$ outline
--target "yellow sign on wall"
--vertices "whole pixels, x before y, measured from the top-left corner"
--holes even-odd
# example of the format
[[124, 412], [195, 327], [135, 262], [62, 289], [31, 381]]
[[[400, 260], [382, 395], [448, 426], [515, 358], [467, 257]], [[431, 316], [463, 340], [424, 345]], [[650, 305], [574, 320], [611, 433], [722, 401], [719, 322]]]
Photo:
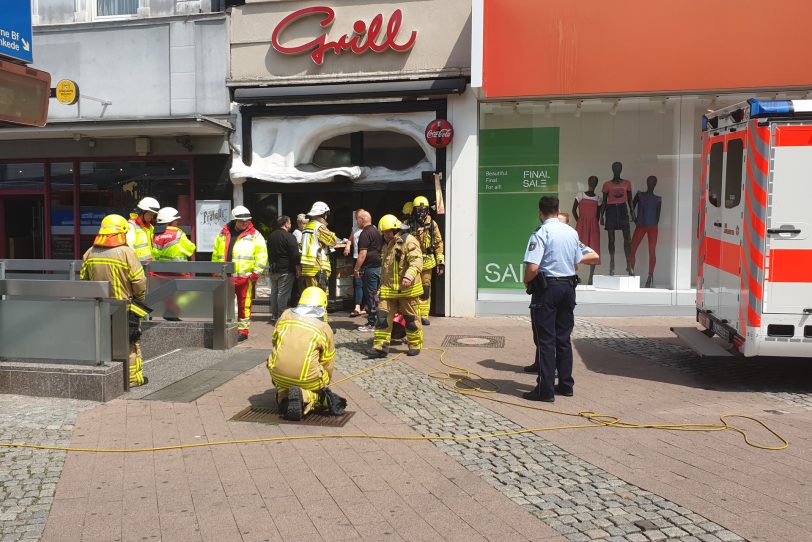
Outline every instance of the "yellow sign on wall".
[[66, 105], [73, 105], [79, 100], [79, 87], [73, 80], [60, 80], [56, 86], [56, 97], [59, 103]]

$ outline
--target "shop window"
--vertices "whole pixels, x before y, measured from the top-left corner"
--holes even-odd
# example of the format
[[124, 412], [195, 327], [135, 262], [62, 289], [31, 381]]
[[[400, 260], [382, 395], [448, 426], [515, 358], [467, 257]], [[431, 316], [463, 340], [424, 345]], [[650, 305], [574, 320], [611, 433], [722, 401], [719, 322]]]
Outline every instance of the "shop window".
[[51, 181], [50, 198], [50, 229], [51, 257], [55, 259], [74, 259], [74, 227], [75, 219], [73, 202], [74, 198], [73, 183], [73, 163], [52, 163], [50, 177]]
[[97, 16], [102, 17], [110, 17], [119, 16], [136, 15], [138, 7], [138, 0], [97, 0]]
[[41, 163], [11, 163], [9, 164], [0, 164], [0, 193], [13, 190], [18, 191], [25, 191], [32, 190], [36, 191], [44, 189], [44, 165]]
[[708, 197], [710, 204], [718, 208], [721, 204], [723, 162], [724, 147], [722, 142], [718, 142], [711, 145], [710, 155], [708, 189]]
[[729, 140], [728, 145], [726, 170], [725, 179], [725, 208], [731, 209], [739, 206], [741, 200], [742, 186], [743, 158], [743, 140], [738, 138]]
[[381, 167], [398, 171], [406, 170], [416, 165], [425, 158], [425, 153], [418, 143], [408, 136], [403, 134], [387, 131], [368, 131], [342, 135], [325, 140], [317, 150], [313, 158], [313, 164], [323, 168], [355, 166], [374, 167]]

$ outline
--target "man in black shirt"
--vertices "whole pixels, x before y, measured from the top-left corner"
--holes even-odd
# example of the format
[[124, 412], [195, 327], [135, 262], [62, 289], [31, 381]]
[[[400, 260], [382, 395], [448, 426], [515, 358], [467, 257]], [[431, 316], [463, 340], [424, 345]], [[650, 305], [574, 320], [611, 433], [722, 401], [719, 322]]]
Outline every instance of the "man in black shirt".
[[377, 317], [378, 293], [380, 286], [381, 262], [381, 252], [383, 245], [383, 238], [378, 230], [372, 223], [372, 217], [368, 211], [359, 211], [357, 218], [359, 224], [362, 228], [358, 243], [358, 256], [354, 270], [354, 276], [362, 279], [368, 305], [367, 324], [359, 327], [358, 331], [373, 332], [375, 322]]
[[286, 309], [297, 274], [297, 267], [300, 262], [300, 254], [296, 238], [290, 233], [291, 221], [288, 216], [280, 216], [277, 220], [275, 229], [269, 237], [268, 246], [270, 273], [271, 297], [271, 319], [274, 323], [280, 316], [282, 311]]

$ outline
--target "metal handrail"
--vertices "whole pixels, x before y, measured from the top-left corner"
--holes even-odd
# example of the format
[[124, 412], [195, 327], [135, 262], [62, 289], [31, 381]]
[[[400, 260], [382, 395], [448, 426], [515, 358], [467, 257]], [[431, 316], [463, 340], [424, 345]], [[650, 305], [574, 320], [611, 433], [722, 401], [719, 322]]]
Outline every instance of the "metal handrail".
[[31, 279], [0, 279], [0, 295], [34, 297], [88, 299], [108, 299], [112, 297], [110, 293], [110, 283], [106, 281], [92, 281], [52, 280], [46, 281]]
[[51, 272], [66, 273], [69, 280], [76, 280], [81, 270], [82, 260], [56, 260], [34, 259], [5, 259], [0, 261], [0, 280], [8, 278], [7, 273], [11, 271], [34, 272], [39, 272], [46, 273]]
[[228, 262], [161, 262], [155, 261], [144, 263], [145, 272], [162, 273], [203, 274], [234, 274], [234, 262]]

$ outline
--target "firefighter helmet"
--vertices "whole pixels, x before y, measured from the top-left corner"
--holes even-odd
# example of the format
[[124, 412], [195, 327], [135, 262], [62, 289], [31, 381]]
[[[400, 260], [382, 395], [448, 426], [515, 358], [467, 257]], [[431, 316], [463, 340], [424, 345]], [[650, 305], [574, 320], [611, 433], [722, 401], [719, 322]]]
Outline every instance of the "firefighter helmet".
[[403, 204], [402, 213], [407, 216], [412, 214], [413, 209], [413, 205], [412, 201], [407, 201], [404, 205]]
[[169, 207], [164, 207], [158, 212], [157, 219], [157, 224], [168, 224], [172, 222], [181, 218], [179, 212], [175, 208]]
[[329, 206], [325, 202], [318, 201], [312, 204], [310, 211], [306, 214], [310, 217], [322, 216], [329, 212], [330, 210]]
[[382, 217], [379, 221], [378, 229], [383, 232], [384, 231], [395, 229], [400, 229], [402, 226], [402, 224], [398, 218], [391, 214], [387, 214]]
[[233, 209], [231, 213], [232, 219], [237, 220], [251, 220], [252, 218], [250, 211], [246, 207], [239, 205]]
[[419, 196], [414, 199], [413, 204], [414, 207], [419, 207], [423, 206], [425, 207], [429, 207], [429, 202], [427, 198], [423, 196]]
[[138, 202], [137, 207], [139, 210], [153, 212], [158, 213], [160, 209], [160, 205], [158, 201], [154, 198], [150, 197], [145, 197]]
[[126, 232], [128, 228], [128, 222], [124, 217], [116, 214], [112, 214], [104, 217], [101, 223], [98, 235], [112, 235]]
[[298, 304], [301, 305], [316, 307], [327, 307], [327, 293], [319, 287], [311, 286], [304, 289], [301, 296]]

